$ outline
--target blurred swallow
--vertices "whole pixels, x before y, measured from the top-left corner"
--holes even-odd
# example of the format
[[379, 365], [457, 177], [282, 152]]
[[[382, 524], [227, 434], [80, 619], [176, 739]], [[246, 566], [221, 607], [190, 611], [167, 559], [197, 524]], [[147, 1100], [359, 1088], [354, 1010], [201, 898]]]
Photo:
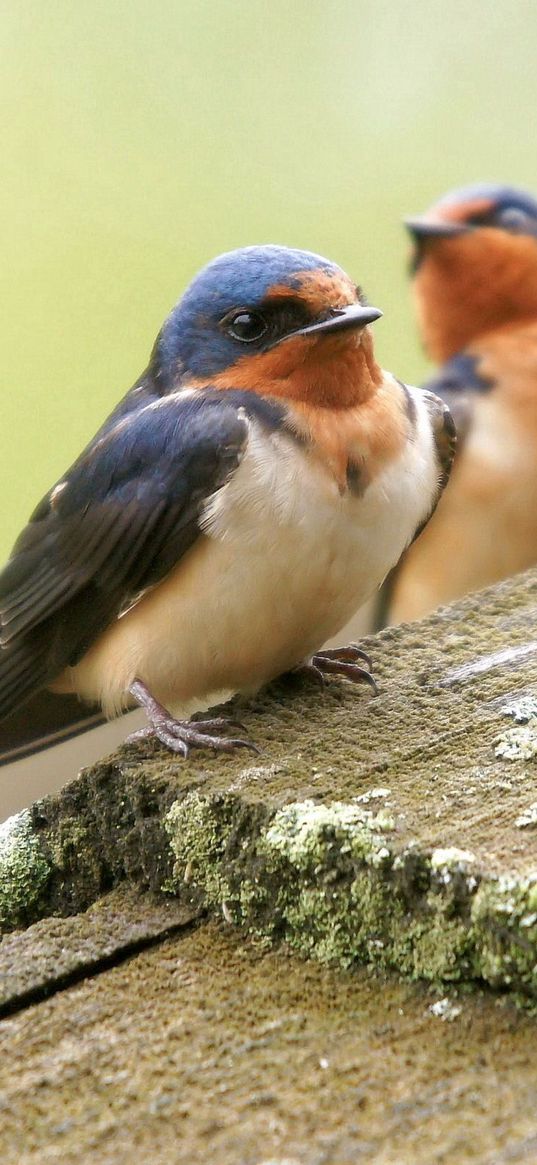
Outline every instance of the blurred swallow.
[[428, 528], [412, 546], [388, 583], [383, 621], [392, 623], [422, 617], [439, 605], [528, 568], [537, 561], [537, 201], [528, 194], [507, 186], [481, 184], [460, 189], [443, 197], [425, 215], [405, 220], [414, 244], [412, 266], [415, 303], [425, 350], [441, 367], [425, 387], [441, 396], [452, 410], [460, 439], [449, 486]]
[[247, 741], [228, 736], [225, 721], [175, 719], [223, 694], [252, 692], [271, 679], [311, 660], [317, 672], [336, 672], [373, 683], [359, 647], [324, 653], [319, 650], [378, 586], [433, 509], [453, 458], [453, 426], [447, 409], [436, 397], [402, 384], [376, 364], [369, 325], [381, 315], [338, 266], [312, 253], [275, 246], [251, 247], [220, 256], [196, 277], [164, 324], [153, 349], [149, 367], [66, 474], [40, 502], [0, 577], [0, 718], [8, 715], [40, 688], [74, 694], [112, 716], [136, 702], [145, 708], [150, 725], [140, 735], [153, 735], [184, 756], [191, 747], [254, 747]]

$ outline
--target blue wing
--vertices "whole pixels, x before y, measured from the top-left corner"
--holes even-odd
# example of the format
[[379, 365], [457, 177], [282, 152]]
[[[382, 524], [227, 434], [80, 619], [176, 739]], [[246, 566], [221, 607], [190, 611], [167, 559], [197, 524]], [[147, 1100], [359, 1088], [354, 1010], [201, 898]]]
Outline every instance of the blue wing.
[[199, 535], [198, 519], [206, 499], [226, 482], [238, 466], [247, 441], [248, 425], [239, 398], [246, 394], [207, 391], [191, 395], [173, 395], [127, 413], [100, 433], [64, 478], [42, 502], [17, 541], [11, 557], [0, 576], [0, 718], [82, 656], [92, 642], [143, 589], [161, 580], [188, 550]]

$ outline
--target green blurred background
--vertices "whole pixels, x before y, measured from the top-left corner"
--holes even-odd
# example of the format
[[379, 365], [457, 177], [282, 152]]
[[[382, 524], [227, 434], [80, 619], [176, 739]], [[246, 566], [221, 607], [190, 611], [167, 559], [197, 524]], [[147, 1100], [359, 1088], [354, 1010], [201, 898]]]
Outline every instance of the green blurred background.
[[420, 210], [447, 188], [478, 179], [504, 179], [537, 191], [537, 6], [534, 0], [473, 1], [404, 0], [192, 0], [4, 0], [0, 10], [0, 107], [4, 110], [1, 203], [4, 339], [2, 361], [2, 506], [0, 554], [4, 557], [27, 514], [143, 368], [159, 324], [194, 272], [219, 251], [254, 242], [276, 241], [325, 253], [348, 269], [386, 314], [375, 330], [382, 362], [412, 382], [427, 372], [415, 332], [405, 273], [407, 246], [400, 224], [402, 214]]

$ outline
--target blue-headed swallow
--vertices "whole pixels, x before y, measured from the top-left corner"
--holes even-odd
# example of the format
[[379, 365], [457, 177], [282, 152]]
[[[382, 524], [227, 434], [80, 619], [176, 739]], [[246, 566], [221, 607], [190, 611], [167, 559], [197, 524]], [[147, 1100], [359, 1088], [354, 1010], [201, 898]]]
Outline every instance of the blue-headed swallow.
[[454, 434], [450, 413], [437, 397], [402, 384], [376, 364], [369, 325], [380, 316], [340, 267], [316, 254], [277, 246], [258, 246], [219, 256], [196, 277], [164, 324], [153, 349], [149, 367], [73, 465], [36, 508], [1, 576], [0, 716], [4, 716], [43, 686], [100, 704], [109, 717], [135, 701], [146, 709], [150, 733], [184, 756], [192, 746], [228, 749], [250, 742], [228, 736], [221, 720], [191, 721], [175, 718], [228, 693], [251, 693], [273, 678], [312, 660], [317, 670], [370, 679], [359, 648], [323, 653], [319, 649], [375, 590], [433, 510], [452, 463]]
[[429, 526], [406, 554], [390, 581], [386, 621], [395, 622], [422, 617], [435, 607], [529, 567], [537, 561], [537, 201], [527, 193], [507, 186], [479, 184], [448, 193], [422, 216], [406, 220], [415, 246], [412, 261], [414, 295], [424, 348], [441, 367], [425, 387], [442, 397], [453, 411], [459, 438], [458, 451], [449, 485]]

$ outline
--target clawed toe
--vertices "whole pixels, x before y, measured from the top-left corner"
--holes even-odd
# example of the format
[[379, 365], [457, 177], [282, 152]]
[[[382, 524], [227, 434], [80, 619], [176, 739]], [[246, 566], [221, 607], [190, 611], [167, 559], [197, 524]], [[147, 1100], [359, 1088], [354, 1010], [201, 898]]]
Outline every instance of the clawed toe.
[[220, 721], [198, 721], [182, 722], [171, 717], [154, 722], [148, 729], [143, 729], [138, 733], [134, 733], [129, 739], [139, 739], [153, 736], [160, 740], [169, 750], [187, 757], [192, 748], [200, 748], [211, 749], [222, 752], [230, 752], [240, 748], [245, 748], [258, 754], [261, 750], [252, 742], [241, 738], [214, 734], [214, 729], [216, 725], [222, 729], [233, 726], [233, 722]]
[[142, 739], [151, 738], [154, 734], [154, 730], [152, 726], [148, 725], [133, 732], [126, 737], [124, 743], [131, 743]]
[[224, 731], [231, 728], [237, 728], [243, 732], [247, 731], [246, 726], [239, 720], [232, 718], [219, 717], [212, 719], [194, 719], [189, 722], [190, 725], [195, 727], [197, 731], [209, 734], [215, 732]]
[[[372, 663], [370, 656], [357, 645], [353, 643], [347, 646], [333, 649], [326, 649], [314, 655], [312, 661], [312, 666], [323, 674], [337, 674], [342, 675], [352, 682], [357, 683], [365, 682], [370, 686], [374, 694], [378, 695], [378, 687], [371, 671]], [[366, 664], [366, 668], [356, 661], [359, 660]]]
[[355, 659], [362, 659], [366, 664], [370, 672], [372, 669], [372, 657], [356, 643], [353, 642], [349, 644], [348, 649], [353, 650]]
[[261, 750], [249, 740], [222, 734], [231, 729], [246, 730], [243, 724], [236, 720], [220, 717], [211, 719], [183, 721], [177, 719], [152, 696], [142, 681], [136, 680], [131, 686], [130, 692], [144, 708], [149, 720], [149, 725], [130, 735], [126, 740], [133, 741], [150, 737], [156, 737], [171, 751], [187, 757], [192, 748], [202, 748], [229, 753], [239, 748], [245, 748], [258, 754]]
[[361, 648], [356, 643], [350, 643], [349, 645], [331, 649], [324, 649], [320, 652], [316, 654], [315, 658], [344, 661], [354, 663], [358, 660], [365, 662], [369, 671], [372, 669], [372, 661], [370, 655]]

